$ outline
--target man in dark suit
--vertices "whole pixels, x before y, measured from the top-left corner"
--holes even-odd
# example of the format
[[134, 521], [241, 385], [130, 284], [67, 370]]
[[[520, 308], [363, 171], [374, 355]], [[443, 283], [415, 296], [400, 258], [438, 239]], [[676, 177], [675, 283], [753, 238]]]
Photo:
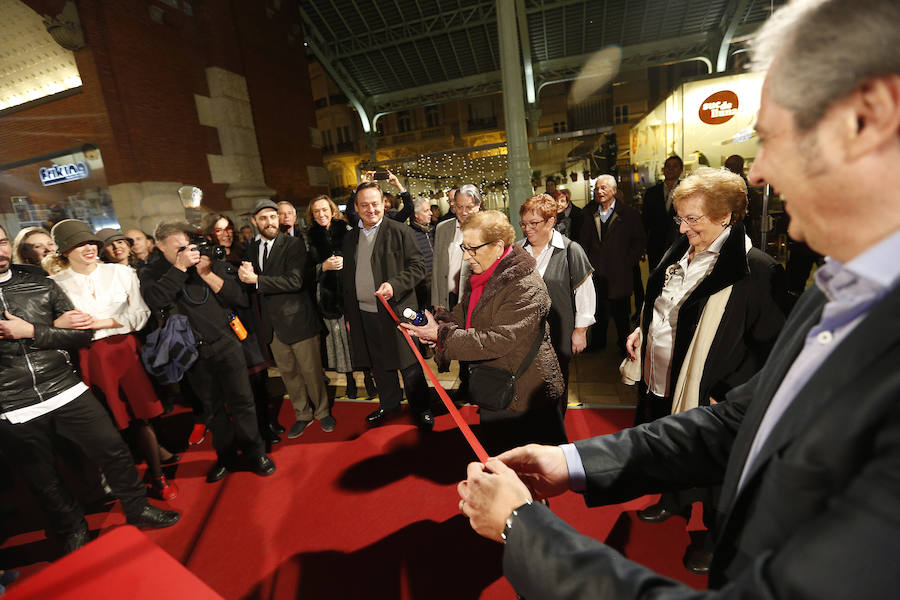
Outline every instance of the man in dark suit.
[[255, 203], [252, 219], [260, 235], [248, 248], [238, 274], [242, 282], [253, 287], [259, 296], [261, 317], [261, 337], [269, 345], [295, 411], [296, 422], [287, 433], [289, 438], [299, 437], [314, 418], [319, 420], [322, 429], [328, 433], [334, 430], [336, 422], [332, 414], [323, 375], [319, 340], [320, 323], [308, 289], [315, 281], [306, 277], [307, 249], [300, 239], [286, 235], [279, 230], [278, 206], [270, 200], [262, 199]]
[[617, 330], [617, 346], [624, 355], [624, 343], [631, 330], [629, 325], [630, 297], [633, 291], [633, 265], [639, 261], [644, 248], [644, 233], [638, 213], [623, 202], [616, 199], [617, 185], [615, 178], [610, 175], [600, 175], [594, 183], [594, 199], [585, 206], [579, 242], [587, 254], [594, 271], [592, 275], [596, 293], [596, 322], [592, 328], [589, 350], [605, 349], [608, 323], [611, 314]]
[[376, 296], [380, 295], [392, 304], [396, 314], [408, 307], [418, 310], [415, 287], [426, 275], [424, 260], [411, 229], [407, 226], [385, 217], [381, 190], [376, 182], [362, 182], [356, 190], [355, 208], [359, 218], [359, 226], [345, 236], [343, 249], [344, 267], [341, 271], [343, 280], [345, 315], [349, 327], [353, 370], [371, 369], [379, 392], [380, 407], [365, 418], [367, 423], [374, 426], [381, 424], [388, 415], [399, 411], [403, 393], [398, 383], [397, 370], [401, 371], [406, 395], [420, 428], [431, 429], [435, 421], [429, 408], [428, 389], [424, 375], [406, 341]]
[[[753, 185], [771, 184], [786, 200], [790, 235], [829, 257], [810, 289], [800, 298], [762, 371], [716, 406], [701, 407], [615, 434], [560, 447], [534, 446], [515, 449], [485, 463], [469, 465], [469, 478], [459, 486], [462, 511], [481, 535], [505, 540], [504, 571], [518, 592], [531, 600], [546, 598], [900, 598], [895, 542], [900, 536], [900, 375], [900, 193], [900, 66], [895, 51], [900, 42], [900, 5], [894, 0], [804, 0], [790, 3], [768, 21], [756, 36], [755, 65], [767, 70], [756, 128], [762, 144], [748, 176]], [[603, 544], [580, 535], [531, 498], [549, 497], [570, 488], [584, 491], [589, 504], [617, 503], [647, 493], [713, 484], [723, 485], [716, 517], [717, 542], [709, 579], [711, 593], [698, 592], [630, 561]], [[878, 179], [854, 177], [860, 172], [879, 172]]]
[[647, 238], [646, 251], [651, 272], [655, 267], [666, 251], [680, 235], [678, 229], [673, 220], [675, 213], [671, 200], [672, 193], [677, 186], [683, 170], [683, 161], [679, 156], [673, 155], [668, 157], [664, 163], [663, 170], [664, 180], [647, 190], [643, 198], [642, 219]]

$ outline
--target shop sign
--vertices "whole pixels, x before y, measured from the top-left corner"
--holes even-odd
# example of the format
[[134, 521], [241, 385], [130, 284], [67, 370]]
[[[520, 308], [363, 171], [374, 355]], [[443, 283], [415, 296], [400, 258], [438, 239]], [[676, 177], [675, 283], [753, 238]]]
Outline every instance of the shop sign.
[[44, 186], [49, 186], [71, 181], [87, 178], [90, 174], [87, 165], [83, 162], [79, 162], [74, 164], [58, 165], [55, 164], [50, 167], [41, 168], [39, 172], [41, 181]]
[[707, 124], [713, 125], [725, 123], [734, 117], [738, 113], [739, 102], [737, 94], [729, 90], [723, 90], [710, 95], [701, 105], [699, 112], [699, 117], [701, 121]]

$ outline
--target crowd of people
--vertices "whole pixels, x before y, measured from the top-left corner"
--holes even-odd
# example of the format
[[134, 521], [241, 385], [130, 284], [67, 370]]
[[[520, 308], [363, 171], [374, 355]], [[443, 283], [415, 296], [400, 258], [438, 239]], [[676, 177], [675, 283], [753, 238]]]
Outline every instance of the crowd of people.
[[[362, 371], [366, 395], [379, 401], [365, 422], [374, 428], [400, 412], [404, 396], [420, 430], [433, 429], [434, 417], [423, 371], [384, 303], [422, 316], [403, 326], [442, 370], [457, 361], [460, 383], [453, 400], [478, 405], [482, 443], [494, 459], [472, 464], [459, 488], [461, 511], [479, 534], [507, 543], [504, 570], [518, 592], [529, 598], [570, 597], [693, 597], [687, 590], [577, 533], [540, 504], [569, 489], [583, 494], [592, 506], [660, 492], [660, 500], [636, 514], [642, 521], [660, 522], [702, 501], [709, 534], [687, 548], [684, 565], [737, 596], [844, 598], [846, 568], [866, 573], [866, 597], [888, 597], [900, 589], [888, 548], [899, 529], [887, 506], [897, 506], [896, 263], [900, 226], [892, 194], [880, 205], [870, 193], [848, 204], [838, 180], [865, 167], [890, 167], [900, 155], [900, 68], [878, 53], [866, 28], [900, 20], [895, 2], [867, 0], [863, 11], [834, 0], [799, 0], [776, 13], [761, 34], [756, 60], [769, 66], [757, 128], [763, 144], [750, 172], [750, 183], [775, 185], [785, 195], [792, 236], [828, 258], [805, 296], [790, 296], [784, 268], [750, 241], [759, 224], [746, 216], [754, 200], [739, 156], [730, 156], [721, 170], [702, 166], [683, 178], [684, 162], [674, 154], [665, 161], [662, 181], [645, 194], [641, 213], [623, 199], [613, 175], [598, 175], [583, 209], [552, 179], [519, 208], [520, 240], [506, 213], [484, 209], [480, 188], [470, 183], [448, 190], [448, 214], [409, 193], [393, 172], [383, 178], [398, 194], [386, 194], [373, 171], [365, 173], [343, 212], [324, 194], [308, 202], [304, 228], [292, 203], [259, 199], [239, 233], [227, 215], [209, 214], [201, 231], [182, 221], [161, 222], [153, 231], [100, 229], [74, 219], [20, 231], [13, 241], [0, 227], [0, 447], [23, 475], [66, 553], [89, 539], [85, 516], [55, 469], [54, 436], [66, 437], [80, 449], [121, 502], [128, 522], [140, 527], [174, 526], [180, 514], [148, 503], [148, 497], [167, 502], [179, 493], [161, 469], [181, 459], [158, 443], [153, 421], [164, 412], [165, 385], [177, 381], [193, 407], [192, 444], [211, 434], [217, 458], [205, 477], [211, 484], [242, 468], [267, 477], [277, 470], [270, 453], [283, 434], [295, 439], [316, 421], [325, 433], [336, 429], [325, 368], [344, 375], [349, 399], [359, 396], [354, 372]], [[616, 353], [624, 380], [637, 384], [635, 428], [570, 445], [564, 424], [572, 358], [583, 351]], [[810, 59], [829, 65], [828, 23], [846, 23], [859, 49], [853, 79], [832, 77], [811, 108]], [[268, 367], [276, 365], [293, 408], [294, 422], [285, 430], [266, 385]], [[147, 474], [142, 482], [120, 431], [131, 430]], [[608, 321], [615, 325], [615, 347], [606, 349]], [[649, 269], [645, 292], [638, 265], [646, 258]]]
[[[47, 230], [29, 227], [16, 237], [5, 269], [10, 279], [50, 276], [43, 286], [55, 301], [31, 325], [73, 342], [57, 355], [75, 363], [80, 383], [73, 379], [49, 396], [36, 389], [22, 405], [39, 414], [24, 421], [20, 431], [66, 415], [58, 410], [76, 397], [91, 408], [96, 429], [129, 431], [146, 466], [145, 496], [168, 502], [179, 492], [161, 469], [181, 459], [158, 443], [153, 421], [164, 412], [173, 381], [192, 406], [195, 423], [189, 442], [196, 445], [210, 433], [217, 458], [205, 477], [212, 484], [241, 467], [266, 477], [277, 469], [269, 454], [284, 434], [296, 439], [316, 420], [325, 433], [336, 430], [325, 367], [345, 375], [347, 398], [358, 397], [355, 372], [362, 371], [367, 395], [380, 403], [365, 421], [375, 427], [399, 412], [405, 395], [418, 427], [428, 431], [435, 424], [422, 368], [381, 302], [425, 312], [425, 325], [403, 324], [442, 370], [459, 362], [460, 385], [454, 400], [479, 406], [482, 442], [492, 455], [529, 443], [563, 444], [569, 441], [564, 426], [571, 358], [589, 348], [605, 349], [606, 324], [612, 312], [620, 352], [625, 353], [633, 268], [647, 249], [641, 218], [617, 196], [616, 178], [601, 174], [592, 185], [593, 198], [583, 210], [572, 205], [568, 192], [549, 179], [546, 192], [527, 198], [519, 210], [521, 240], [504, 212], [483, 209], [481, 191], [471, 183], [449, 190], [450, 212], [439, 220], [427, 199], [413, 198], [392, 172], [385, 181], [397, 191], [397, 208], [389, 208], [374, 172], [367, 172], [347, 203], [346, 216], [327, 194], [312, 198], [306, 209], [308, 227], [300, 226], [294, 205], [261, 198], [250, 211], [251, 231], [238, 232], [228, 215], [208, 213], [199, 231], [185, 222], [160, 222], [151, 236], [140, 230], [92, 229], [84, 222], [68, 218]], [[711, 170], [688, 178], [677, 190], [673, 210], [685, 233], [660, 265], [682, 264], [688, 275], [676, 283], [652, 269], [648, 290], [651, 301], [663, 297], [645, 315], [677, 310], [688, 295], [692, 308], [705, 298], [691, 293], [705, 277], [716, 279], [716, 257], [728, 256], [726, 283], [739, 285], [737, 318], [727, 311], [721, 367], [688, 394], [721, 396], [752, 373], [744, 354], [762, 362], [781, 321], [766, 328], [756, 323], [761, 317], [776, 319], [765, 299], [775, 288], [760, 290], [751, 303], [743, 289], [756, 283], [755, 271], [744, 269], [746, 186], [737, 174]], [[81, 513], [57, 498], [66, 494], [48, 449], [18, 448], [22, 470], [41, 474], [29, 480], [65, 545], [68, 552], [86, 540]], [[660, 378], [668, 378], [670, 365], [660, 358], [642, 383], [639, 413], [651, 418], [670, 413], [674, 395]], [[98, 464], [110, 486], [124, 501], [133, 493], [133, 467], [118, 447], [119, 465]], [[271, 398], [266, 383], [270, 366], [276, 366], [294, 410], [294, 422], [286, 429], [277, 421], [281, 403]], [[669, 331], [643, 323], [649, 349], [671, 342], [675, 317], [664, 314]], [[31, 366], [30, 352], [46, 351], [36, 334], [31, 343], [22, 340], [24, 368]], [[148, 374], [144, 366], [166, 355], [174, 368]], [[26, 314], [5, 295], [12, 322]], [[178, 515], [164, 510], [155, 525], [172, 523]], [[73, 439], [90, 458], [94, 441]], [[683, 361], [684, 343], [676, 337], [676, 366]], [[1, 335], [27, 341], [13, 328]], [[732, 350], [733, 341], [748, 348], [743, 354]], [[754, 248], [748, 257], [765, 262]]]

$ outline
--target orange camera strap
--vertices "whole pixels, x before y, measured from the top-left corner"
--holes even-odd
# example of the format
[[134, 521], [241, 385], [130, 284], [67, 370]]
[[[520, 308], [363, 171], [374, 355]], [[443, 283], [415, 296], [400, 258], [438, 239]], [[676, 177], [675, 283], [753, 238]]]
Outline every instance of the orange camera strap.
[[[483, 463], [487, 461], [488, 455], [459, 411], [443, 388], [419, 351], [416, 344], [406, 329], [399, 327], [402, 333], [423, 370], [430, 380], [446, 408], [479, 460]], [[381, 303], [395, 322], [399, 325], [400, 320], [385, 299], [380, 294], [376, 294]]]

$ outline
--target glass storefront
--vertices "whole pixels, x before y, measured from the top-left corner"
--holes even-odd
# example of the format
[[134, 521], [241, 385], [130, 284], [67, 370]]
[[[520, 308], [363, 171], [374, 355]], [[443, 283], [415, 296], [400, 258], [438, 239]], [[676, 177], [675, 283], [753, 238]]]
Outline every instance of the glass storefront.
[[80, 219], [90, 224], [95, 231], [107, 227], [120, 228], [110, 197], [100, 150], [95, 146], [89, 144], [37, 157], [29, 158], [5, 165], [0, 165], [0, 221], [11, 239], [22, 227], [41, 226], [49, 230], [55, 223], [68, 218]]

